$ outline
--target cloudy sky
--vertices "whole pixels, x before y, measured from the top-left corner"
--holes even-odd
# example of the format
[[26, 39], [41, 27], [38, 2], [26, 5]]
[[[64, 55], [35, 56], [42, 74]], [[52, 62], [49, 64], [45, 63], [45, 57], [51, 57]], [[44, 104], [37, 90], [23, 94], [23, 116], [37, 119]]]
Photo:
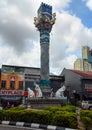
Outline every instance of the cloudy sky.
[[34, 17], [37, 16], [37, 11], [42, 1], [53, 6], [53, 13], [56, 12], [56, 22], [54, 26], [53, 27], [50, 37], [50, 70], [51, 72], [56, 74], [60, 74], [63, 68], [73, 69], [74, 65], [74, 61], [78, 58], [81, 58], [81, 52], [82, 46], [86, 45], [92, 48], [92, 0], [0, 0], [0, 66], [1, 68], [2, 64], [14, 65], [25, 66], [36, 67], [40, 67], [40, 42], [39, 33], [35, 27], [34, 24]]

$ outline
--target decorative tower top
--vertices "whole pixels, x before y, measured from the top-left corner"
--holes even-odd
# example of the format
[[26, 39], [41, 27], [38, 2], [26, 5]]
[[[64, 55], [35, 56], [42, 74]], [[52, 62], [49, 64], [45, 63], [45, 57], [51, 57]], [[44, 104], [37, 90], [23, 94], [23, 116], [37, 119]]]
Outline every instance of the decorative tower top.
[[50, 6], [44, 3], [41, 3], [41, 5], [38, 10], [38, 17], [34, 17], [34, 23], [38, 30], [40, 31], [45, 30], [49, 30], [47, 31], [51, 32], [52, 26], [55, 22], [56, 18], [56, 13], [53, 13], [52, 15], [52, 6]]

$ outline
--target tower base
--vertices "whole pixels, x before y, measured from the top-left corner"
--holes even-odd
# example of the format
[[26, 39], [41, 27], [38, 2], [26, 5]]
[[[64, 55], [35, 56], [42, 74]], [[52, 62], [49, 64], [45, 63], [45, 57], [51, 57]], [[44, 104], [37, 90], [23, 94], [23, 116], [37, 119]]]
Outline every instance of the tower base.
[[51, 91], [50, 84], [50, 80], [48, 79], [43, 79], [45, 80], [40, 80], [40, 87], [44, 98], [47, 98], [51, 96]]
[[67, 98], [65, 97], [63, 98], [58, 98], [60, 99], [55, 98], [51, 98], [45, 99], [47, 98], [34, 98], [28, 99], [28, 104], [30, 104], [32, 109], [44, 109], [51, 106], [63, 106], [67, 104]]
[[42, 93], [44, 98], [48, 98], [51, 97], [51, 88], [49, 87], [41, 87]]

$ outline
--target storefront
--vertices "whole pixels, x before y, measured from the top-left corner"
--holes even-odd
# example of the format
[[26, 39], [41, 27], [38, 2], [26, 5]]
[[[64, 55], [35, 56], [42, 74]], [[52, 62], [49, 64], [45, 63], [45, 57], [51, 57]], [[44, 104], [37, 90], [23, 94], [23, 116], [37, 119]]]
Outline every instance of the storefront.
[[[1, 78], [0, 85], [0, 101], [3, 106], [6, 107], [9, 105], [12, 106], [12, 105], [16, 106], [23, 103], [24, 104], [25, 104], [28, 94], [28, 88], [29, 88], [34, 91], [34, 92], [36, 96], [35, 87], [34, 83], [35, 83], [39, 84], [40, 78], [40, 68], [27, 67], [19, 66], [2, 65], [1, 71], [1, 75], [0, 76], [1, 76], [0, 80]], [[52, 89], [54, 94], [61, 86], [62, 84], [63, 81], [64, 83], [64, 77], [55, 75], [50, 75], [50, 83], [51, 91]]]
[[88, 99], [92, 100], [92, 72], [83, 71], [77, 70], [72, 70], [64, 68], [61, 74], [62, 75], [66, 76], [65, 77], [65, 86], [68, 86], [69, 90], [69, 98], [74, 99], [72, 98], [76, 99], [85, 100], [90, 100]]
[[1, 103], [4, 108], [9, 108], [13, 106], [17, 106], [22, 103], [23, 98], [24, 94], [24, 91], [20, 90], [1, 90], [0, 93], [0, 98], [1, 96], [0, 100], [1, 98]]

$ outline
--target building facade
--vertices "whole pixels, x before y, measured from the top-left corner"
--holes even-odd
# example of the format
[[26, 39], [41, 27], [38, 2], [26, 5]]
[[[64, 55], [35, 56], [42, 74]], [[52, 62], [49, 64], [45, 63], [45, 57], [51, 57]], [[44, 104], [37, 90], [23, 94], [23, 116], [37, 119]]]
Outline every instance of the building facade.
[[87, 46], [83, 46], [82, 49], [82, 59], [87, 60], [88, 60], [89, 54], [90, 56], [89, 50], [90, 52], [90, 48]]
[[62, 75], [66, 76], [65, 77], [65, 85], [68, 90], [68, 94], [70, 95], [68, 95], [70, 99], [74, 98], [74, 96], [77, 96], [76, 99], [78, 98], [78, 100], [92, 99], [92, 72], [89, 72], [77, 70], [72, 70], [64, 68], [61, 74]]
[[74, 64], [74, 69], [78, 70], [82, 70], [83, 72], [84, 68], [84, 64], [82, 59], [77, 59]]
[[75, 70], [88, 71], [92, 71], [92, 50], [87, 46], [83, 46], [82, 49], [82, 59], [77, 59], [74, 63], [74, 68]]
[[[16, 106], [23, 103], [23, 99], [26, 98], [27, 98], [28, 94], [28, 88], [29, 88], [34, 91], [35, 94], [35, 86], [34, 84], [35, 82], [39, 84], [40, 78], [41, 77], [40, 74], [40, 68], [29, 67], [17, 66], [6, 65], [2, 65], [0, 76], [0, 100], [1, 104], [5, 107], [9, 104], [12, 105], [12, 104]], [[63, 78], [62, 76], [50, 75], [50, 86], [52, 90], [53, 88], [53, 93], [55, 93], [61, 86], [63, 82]]]

